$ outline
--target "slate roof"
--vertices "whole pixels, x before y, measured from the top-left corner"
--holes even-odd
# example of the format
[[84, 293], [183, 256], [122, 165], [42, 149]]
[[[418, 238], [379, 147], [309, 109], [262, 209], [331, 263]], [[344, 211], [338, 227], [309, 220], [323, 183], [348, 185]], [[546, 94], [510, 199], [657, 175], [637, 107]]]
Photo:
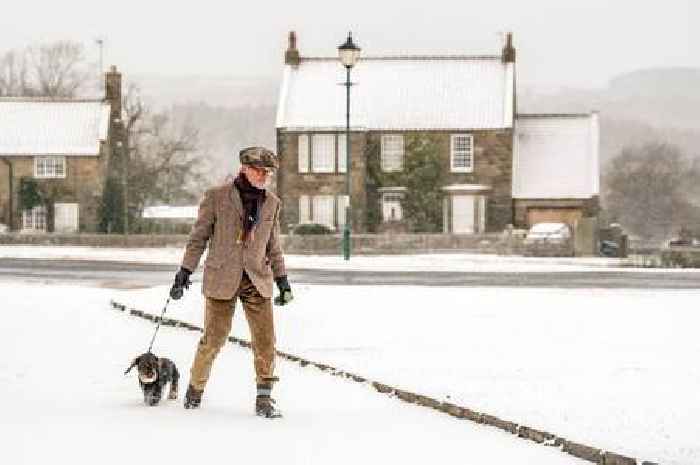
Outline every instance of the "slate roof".
[[[500, 56], [401, 56], [362, 58], [352, 70], [351, 107], [351, 125], [353, 129], [384, 130], [494, 129], [512, 127], [513, 119], [514, 68], [512, 63], [503, 63]], [[318, 129], [336, 130], [345, 128], [346, 96], [344, 84], [346, 77], [345, 70], [336, 58], [302, 58], [299, 66], [285, 65], [279, 100], [276, 127], [289, 130]]]
[[0, 156], [25, 156], [48, 155], [83, 156], [95, 156], [100, 154], [100, 141], [107, 140], [110, 110], [110, 104], [99, 100], [84, 100], [12, 98], [0, 98]]

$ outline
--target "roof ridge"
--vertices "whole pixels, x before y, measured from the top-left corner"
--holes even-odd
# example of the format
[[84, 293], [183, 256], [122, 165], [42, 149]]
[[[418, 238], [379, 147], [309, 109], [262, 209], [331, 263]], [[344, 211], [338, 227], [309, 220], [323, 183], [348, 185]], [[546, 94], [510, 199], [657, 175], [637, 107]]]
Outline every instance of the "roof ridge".
[[41, 103], [99, 103], [106, 102], [106, 99], [92, 98], [78, 98], [56, 97], [41, 97], [19, 96], [5, 96], [0, 98], [0, 102], [27, 102], [34, 103], [32, 102]]
[[[426, 61], [471, 60], [501, 60], [501, 55], [463, 55], [455, 54], [456, 55], [445, 54], [441, 55], [384, 55], [361, 57], [359, 61], [388, 61], [417, 60]], [[300, 61], [338, 61], [338, 57], [300, 57]]]
[[517, 113], [515, 117], [530, 118], [538, 118], [561, 117], [588, 117], [597, 111], [592, 111], [588, 113], [579, 112], [565, 113]]

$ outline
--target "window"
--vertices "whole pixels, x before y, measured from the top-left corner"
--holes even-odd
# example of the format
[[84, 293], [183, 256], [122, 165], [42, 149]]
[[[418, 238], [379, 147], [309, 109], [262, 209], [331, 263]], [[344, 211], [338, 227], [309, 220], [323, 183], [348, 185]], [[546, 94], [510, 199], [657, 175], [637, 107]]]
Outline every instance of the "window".
[[65, 157], [34, 157], [34, 177], [39, 178], [66, 178]]
[[299, 199], [299, 224], [306, 224], [312, 222], [311, 215], [310, 201], [310, 197], [306, 195], [302, 195]]
[[345, 173], [347, 164], [346, 149], [346, 134], [327, 133], [323, 134], [298, 134], [298, 173]]
[[473, 171], [473, 165], [474, 161], [473, 152], [473, 136], [464, 134], [459, 134], [451, 136], [451, 172], [462, 172], [469, 173]]
[[384, 172], [400, 171], [403, 169], [404, 145], [403, 135], [383, 135], [381, 138], [381, 167]]
[[26, 231], [42, 232], [46, 232], [46, 208], [43, 206], [35, 206], [34, 208], [25, 210], [23, 212], [23, 224], [22, 229]]
[[403, 198], [403, 193], [387, 192], [382, 195], [382, 213], [384, 222], [395, 221], [402, 221], [402, 209], [401, 202]]
[[346, 208], [349, 202], [348, 201], [349, 197], [346, 195], [341, 195], [336, 197], [336, 215], [337, 223], [339, 227], [344, 226], [346, 222]]
[[298, 137], [298, 173], [307, 173], [309, 170], [309, 139], [308, 135], [304, 134], [300, 134]]
[[338, 155], [338, 161], [337, 165], [339, 173], [346, 173], [347, 159], [347, 155], [346, 157], [347, 151], [347, 140], [345, 134], [339, 134], [337, 139], [338, 149], [337, 151]]
[[318, 195], [313, 197], [312, 205], [313, 223], [324, 225], [332, 229], [335, 229], [334, 218], [334, 208], [335, 198], [331, 195]]
[[341, 226], [345, 224], [345, 209], [348, 203], [348, 195], [342, 195], [337, 196], [329, 195], [319, 195], [313, 196], [303, 195], [299, 197], [299, 224], [305, 224], [312, 223], [324, 225], [332, 229], [336, 229], [336, 225]]
[[331, 173], [335, 171], [335, 160], [336, 156], [335, 145], [335, 134], [314, 134], [312, 137], [312, 171], [319, 173]]

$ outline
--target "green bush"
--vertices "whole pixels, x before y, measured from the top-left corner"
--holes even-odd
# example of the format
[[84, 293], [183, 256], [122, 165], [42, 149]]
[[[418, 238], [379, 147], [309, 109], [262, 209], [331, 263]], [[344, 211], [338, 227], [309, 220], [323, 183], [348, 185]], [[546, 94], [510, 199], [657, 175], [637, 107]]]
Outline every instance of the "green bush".
[[335, 232], [327, 226], [320, 224], [311, 223], [309, 224], [303, 224], [297, 225], [294, 229], [294, 234], [303, 235], [325, 235], [332, 234]]

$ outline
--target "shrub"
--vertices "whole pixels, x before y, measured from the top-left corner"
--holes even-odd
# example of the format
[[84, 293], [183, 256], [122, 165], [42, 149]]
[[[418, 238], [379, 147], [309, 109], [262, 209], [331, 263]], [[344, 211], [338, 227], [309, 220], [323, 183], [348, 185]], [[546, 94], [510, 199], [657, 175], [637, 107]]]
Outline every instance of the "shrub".
[[297, 225], [294, 229], [294, 234], [303, 235], [323, 235], [332, 234], [335, 232], [325, 225], [312, 223], [307, 224], [303, 224]]

